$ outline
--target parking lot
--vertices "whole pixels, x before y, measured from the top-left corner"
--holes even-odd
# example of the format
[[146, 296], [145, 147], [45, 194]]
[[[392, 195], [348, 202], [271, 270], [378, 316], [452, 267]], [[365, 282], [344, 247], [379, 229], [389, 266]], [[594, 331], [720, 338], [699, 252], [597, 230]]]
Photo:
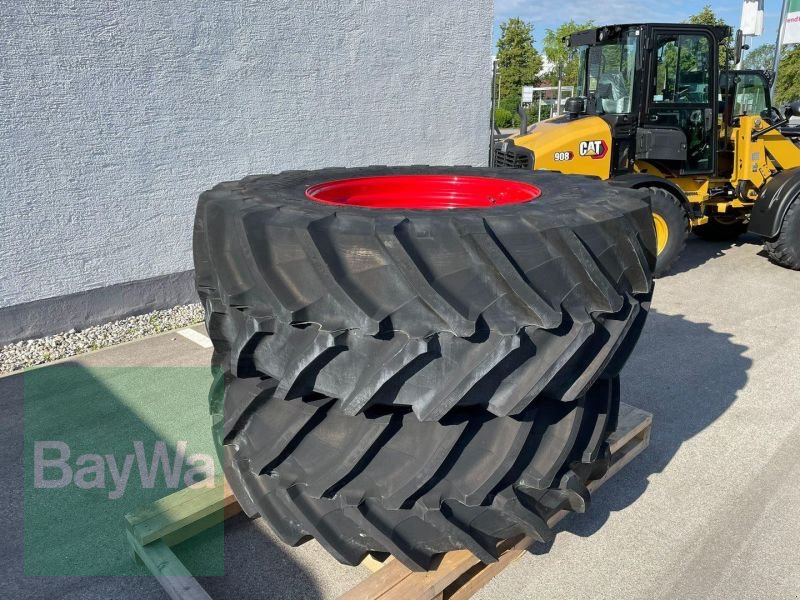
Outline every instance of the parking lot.
[[[623, 373], [623, 400], [655, 414], [651, 447], [598, 492], [588, 513], [567, 517], [550, 548], [538, 546], [500, 574], [478, 594], [478, 598], [547, 597], [557, 599], [602, 598], [798, 598], [800, 517], [794, 490], [800, 474], [800, 414], [796, 407], [800, 396], [800, 310], [800, 274], [769, 264], [755, 239], [744, 238], [734, 245], [692, 240], [671, 274], [657, 282], [651, 315], [638, 346]], [[200, 579], [214, 598], [297, 597], [335, 597], [368, 575], [367, 569], [341, 566], [313, 541], [298, 548], [284, 547], [261, 522], [249, 522], [240, 516], [227, 523], [225, 534], [225, 576]], [[2, 597], [129, 598], [162, 597], [160, 586], [150, 577], [23, 577], [22, 481], [23, 382], [20, 374], [0, 379], [4, 416], [0, 430], [2, 453], [2, 518], [7, 525], [5, 559], [0, 570]], [[211, 351], [180, 335], [171, 333], [84, 356], [70, 362], [85, 367], [206, 367]], [[125, 552], [120, 523], [119, 545], [101, 549], [105, 552]]]

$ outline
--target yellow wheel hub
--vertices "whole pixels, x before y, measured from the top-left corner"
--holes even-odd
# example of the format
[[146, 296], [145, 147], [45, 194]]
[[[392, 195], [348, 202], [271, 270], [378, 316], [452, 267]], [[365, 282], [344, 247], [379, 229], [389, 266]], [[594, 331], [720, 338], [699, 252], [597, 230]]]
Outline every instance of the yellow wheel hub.
[[667, 245], [669, 237], [669, 229], [665, 219], [659, 213], [652, 213], [656, 233], [657, 251], [657, 255], [661, 254]]

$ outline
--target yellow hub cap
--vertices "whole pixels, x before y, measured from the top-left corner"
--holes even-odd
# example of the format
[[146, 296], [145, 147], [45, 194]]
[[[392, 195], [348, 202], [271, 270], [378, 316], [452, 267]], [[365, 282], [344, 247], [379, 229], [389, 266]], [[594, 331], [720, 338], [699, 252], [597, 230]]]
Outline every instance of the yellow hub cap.
[[657, 255], [661, 254], [667, 245], [669, 237], [669, 229], [665, 220], [659, 213], [652, 213], [656, 233], [657, 251]]

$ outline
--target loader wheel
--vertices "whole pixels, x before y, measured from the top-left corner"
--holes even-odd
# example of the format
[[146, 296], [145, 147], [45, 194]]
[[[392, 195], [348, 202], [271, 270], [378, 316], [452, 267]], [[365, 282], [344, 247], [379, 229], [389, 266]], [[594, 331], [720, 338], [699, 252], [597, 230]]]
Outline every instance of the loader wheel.
[[736, 217], [714, 216], [710, 216], [709, 221], [705, 224], [691, 228], [692, 233], [701, 238], [708, 241], [725, 241], [734, 240], [747, 231], [747, 223]]
[[650, 187], [652, 216], [657, 241], [656, 245], [657, 255], [654, 277], [659, 277], [666, 274], [674, 262], [684, 250], [689, 230], [687, 214], [680, 200], [667, 190], [657, 187]]
[[437, 421], [456, 407], [478, 405], [498, 416], [517, 415], [539, 396], [570, 402], [581, 396], [618, 354], [629, 352], [644, 321], [651, 292], [655, 243], [650, 213], [640, 191], [617, 188], [588, 178], [541, 172], [442, 167], [335, 169], [246, 178], [240, 182], [221, 184], [201, 196], [195, 227], [195, 259], [198, 290], [207, 310], [207, 326], [217, 351], [214, 364], [240, 377], [267, 376], [278, 381], [276, 396], [289, 399], [315, 393], [336, 398], [340, 410], [352, 416], [374, 405], [411, 407], [419, 420]]
[[262, 516], [282, 540], [293, 547], [314, 538], [341, 563], [357, 566], [368, 552], [390, 553], [412, 570], [428, 570], [435, 555], [455, 549], [468, 549], [484, 563], [497, 561], [497, 542], [519, 534], [526, 534], [547, 542], [554, 536], [545, 521], [558, 510], [585, 512], [591, 499], [585, 483], [603, 476], [610, 464], [606, 438], [613, 428], [619, 400], [618, 379], [599, 379], [587, 396], [568, 403], [547, 399], [514, 417], [499, 418], [473, 408], [453, 413], [439, 422], [420, 422], [411, 411], [376, 409], [348, 417], [335, 410], [335, 400], [320, 396], [285, 401], [274, 396], [276, 381], [218, 375], [217, 390], [222, 391], [221, 379], [226, 379], [224, 402], [213, 402], [214, 434], [223, 451], [225, 476], [247, 516]]
[[800, 202], [794, 200], [788, 208], [783, 220], [779, 234], [773, 239], [765, 242], [764, 247], [770, 260], [779, 265], [794, 270], [800, 270]]

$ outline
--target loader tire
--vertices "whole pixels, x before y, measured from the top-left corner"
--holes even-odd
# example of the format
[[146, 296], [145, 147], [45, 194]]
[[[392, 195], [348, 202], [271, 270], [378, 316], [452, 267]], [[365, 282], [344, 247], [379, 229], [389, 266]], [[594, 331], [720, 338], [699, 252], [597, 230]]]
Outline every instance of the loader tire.
[[694, 235], [708, 241], [727, 241], [734, 240], [747, 231], [748, 224], [739, 219], [725, 218], [710, 215], [709, 220], [706, 224], [694, 227], [691, 230]]
[[357, 566], [368, 553], [390, 553], [412, 570], [427, 570], [438, 553], [465, 548], [485, 563], [498, 560], [497, 543], [523, 533], [545, 542], [554, 536], [545, 521], [558, 510], [585, 511], [591, 499], [585, 483], [603, 476], [609, 466], [608, 433], [615, 428], [619, 405], [618, 378], [600, 378], [586, 396], [567, 403], [554, 400], [543, 401], [513, 417], [496, 417], [475, 408], [454, 411], [439, 422], [420, 422], [411, 411], [379, 406], [352, 417], [334, 410], [335, 400], [322, 396], [286, 401], [274, 396], [277, 381], [258, 378], [241, 379], [219, 372], [211, 396], [215, 438], [222, 449], [225, 476], [247, 516], [262, 516], [283, 542], [295, 546], [314, 538], [341, 563]]
[[799, 200], [794, 200], [788, 208], [783, 220], [779, 234], [773, 239], [765, 242], [764, 247], [770, 260], [779, 265], [792, 270], [800, 270], [800, 204]]
[[689, 223], [686, 211], [680, 200], [666, 189], [658, 187], [650, 187], [651, 199], [652, 217], [656, 232], [656, 265], [653, 273], [654, 277], [660, 277], [666, 274], [684, 250], [689, 230]]
[[[479, 405], [498, 417], [519, 414], [538, 396], [570, 402], [583, 395], [601, 373], [611, 374], [615, 356], [629, 353], [644, 322], [652, 289], [655, 238], [645, 192], [616, 188], [592, 179], [551, 173], [452, 167], [410, 167], [398, 168], [331, 169], [254, 177], [220, 185], [201, 196], [195, 227], [195, 259], [198, 290], [205, 305], [209, 334], [215, 345], [215, 365], [240, 377], [267, 376], [279, 382], [274, 395], [290, 400], [314, 393], [337, 398], [338, 408], [350, 417], [374, 405], [410, 406], [420, 420], [435, 422], [457, 407]], [[316, 202], [305, 195], [310, 186], [363, 178], [407, 175], [486, 179], [537, 186], [542, 195], [529, 202], [443, 210], [377, 208]]]

